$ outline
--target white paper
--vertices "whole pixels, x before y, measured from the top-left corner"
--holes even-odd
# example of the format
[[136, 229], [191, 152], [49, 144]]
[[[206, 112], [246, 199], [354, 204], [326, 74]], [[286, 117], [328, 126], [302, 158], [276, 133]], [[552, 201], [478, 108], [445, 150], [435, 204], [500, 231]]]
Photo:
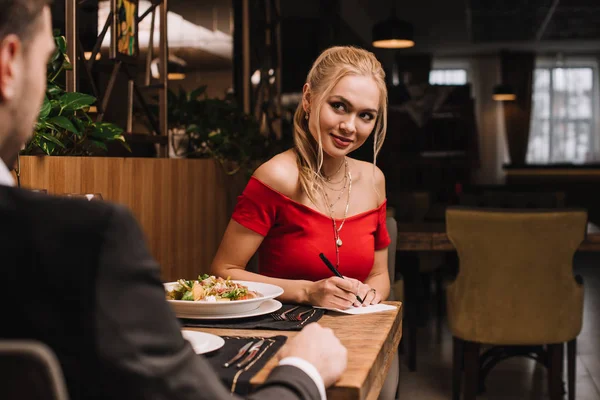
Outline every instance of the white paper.
[[344, 310], [332, 308], [320, 307], [314, 307], [317, 308], [321, 308], [342, 313], [349, 314], [366, 314], [379, 312], [393, 310], [394, 310], [398, 307], [384, 304], [377, 304], [363, 307], [352, 307]]

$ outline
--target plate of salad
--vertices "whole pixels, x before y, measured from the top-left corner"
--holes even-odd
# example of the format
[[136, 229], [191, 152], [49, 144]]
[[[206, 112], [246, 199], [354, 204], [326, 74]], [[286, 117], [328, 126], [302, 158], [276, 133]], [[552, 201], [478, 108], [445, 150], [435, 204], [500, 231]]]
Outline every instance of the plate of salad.
[[257, 282], [233, 280], [229, 278], [217, 277], [213, 275], [204, 274], [193, 280], [180, 279], [175, 282], [164, 283], [166, 298], [179, 318], [188, 318], [196, 316], [217, 316], [244, 313], [259, 308], [263, 302], [280, 296], [284, 291], [281, 287], [270, 284]]

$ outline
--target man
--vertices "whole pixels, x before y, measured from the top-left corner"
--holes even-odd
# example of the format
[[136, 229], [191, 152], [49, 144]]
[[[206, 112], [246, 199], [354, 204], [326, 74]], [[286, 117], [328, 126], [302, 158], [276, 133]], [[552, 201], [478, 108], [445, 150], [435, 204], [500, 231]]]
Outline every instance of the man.
[[[42, 341], [52, 348], [60, 361], [71, 399], [228, 399], [232, 397], [203, 357], [196, 355], [180, 334], [180, 326], [165, 300], [158, 267], [145, 246], [142, 232], [132, 215], [124, 208], [109, 204], [50, 197], [16, 189], [7, 167], [13, 165], [19, 150], [29, 138], [44, 96], [46, 64], [54, 49], [48, 0], [0, 0], [0, 245], [2, 280], [0, 338], [30, 338]], [[331, 331], [311, 323], [280, 351], [280, 365], [274, 369], [266, 383], [249, 398], [256, 399], [324, 399], [324, 387], [336, 381], [346, 367], [346, 351]]]

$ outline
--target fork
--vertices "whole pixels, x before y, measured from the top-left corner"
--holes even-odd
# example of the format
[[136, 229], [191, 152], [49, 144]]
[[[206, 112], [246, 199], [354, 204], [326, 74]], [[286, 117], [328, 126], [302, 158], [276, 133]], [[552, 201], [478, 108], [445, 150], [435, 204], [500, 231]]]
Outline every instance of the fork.
[[282, 313], [273, 313], [271, 314], [272, 318], [278, 321], [288, 321], [288, 319], [287, 314], [299, 308], [301, 306], [296, 306]]
[[313, 311], [312, 307], [311, 309], [307, 310], [302, 312], [297, 315], [294, 315], [289, 318], [291, 318], [297, 321], [302, 321], [302, 316], [309, 313]]

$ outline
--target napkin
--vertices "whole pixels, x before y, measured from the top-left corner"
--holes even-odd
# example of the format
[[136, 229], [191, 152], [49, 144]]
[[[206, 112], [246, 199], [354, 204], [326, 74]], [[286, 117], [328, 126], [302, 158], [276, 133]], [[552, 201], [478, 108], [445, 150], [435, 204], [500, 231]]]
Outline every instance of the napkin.
[[[247, 337], [221, 336], [225, 341], [224, 346], [213, 352], [202, 355], [212, 366], [214, 370], [225, 385], [230, 388], [230, 392], [242, 395], [246, 395], [251, 391], [252, 387], [250, 383], [251, 378], [265, 366], [269, 359], [270, 360], [285, 343], [288, 337], [281, 335], [267, 338], [263, 337]], [[224, 369], [223, 364], [234, 356], [242, 346], [251, 341], [255, 342], [261, 339], [265, 339], [265, 343], [261, 347], [259, 352], [256, 357], [254, 362], [250, 363], [246, 368], [238, 369], [234, 366]]]
[[379, 303], [381, 304], [377, 304], [363, 307], [353, 307], [346, 309], [342, 309], [322, 307], [314, 307], [316, 308], [320, 308], [341, 313], [350, 314], [366, 314], [379, 312], [393, 310], [397, 309], [398, 307]]

